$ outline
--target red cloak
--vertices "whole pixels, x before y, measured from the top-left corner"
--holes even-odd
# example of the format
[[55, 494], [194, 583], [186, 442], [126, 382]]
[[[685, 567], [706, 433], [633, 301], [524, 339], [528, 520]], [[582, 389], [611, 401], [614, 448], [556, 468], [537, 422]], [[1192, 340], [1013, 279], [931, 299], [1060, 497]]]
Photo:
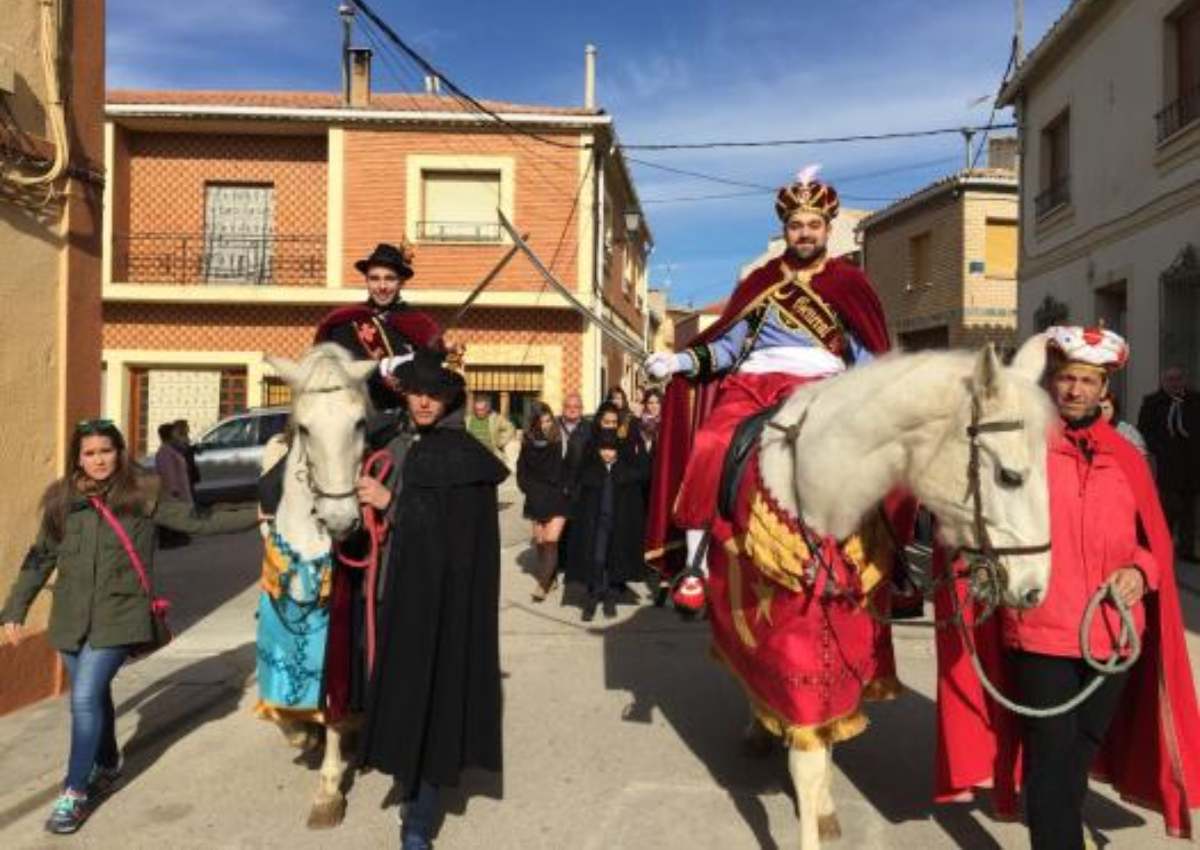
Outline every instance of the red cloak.
[[[441, 329], [428, 313], [407, 308], [391, 310], [386, 314], [386, 323], [416, 345], [425, 348], [443, 348], [444, 344], [440, 341]], [[370, 304], [356, 304], [335, 309], [323, 318], [316, 331], [315, 343], [328, 341], [333, 328], [348, 322], [369, 319], [377, 312]]]
[[[698, 383], [681, 375], [670, 380], [664, 395], [659, 436], [655, 452], [645, 539], [646, 562], [667, 576], [676, 575], [683, 567], [684, 542], [682, 532], [671, 520], [672, 509], [692, 447], [693, 435], [714, 404], [720, 383], [719, 377]], [[850, 262], [836, 258], [823, 261], [825, 266], [811, 280], [811, 287], [836, 313], [844, 326], [873, 354], [884, 354], [890, 346], [885, 318], [879, 299], [862, 270]], [[722, 314], [714, 324], [686, 344], [691, 345], [705, 344], [722, 335], [754, 309], [775, 286], [790, 278], [792, 272], [802, 267], [785, 252], [764, 262], [739, 282]]]
[[[1108, 425], [1099, 422], [1091, 428], [1097, 442], [1114, 455], [1136, 500], [1140, 530], [1161, 571], [1158, 591], [1145, 596], [1146, 624], [1141, 658], [1131, 672], [1119, 706], [1091, 772], [1112, 784], [1124, 799], [1160, 811], [1168, 834], [1189, 839], [1192, 834], [1191, 809], [1200, 807], [1200, 720], [1173, 569], [1173, 545], [1148, 467], [1136, 449]], [[1020, 721], [984, 694], [956, 631], [945, 629], [938, 634], [938, 743], [935, 799], [948, 802], [977, 787], [992, 784], [997, 814], [1003, 817], [1016, 817], [1021, 772]], [[994, 617], [974, 631], [982, 662], [989, 676], [1008, 694], [1014, 691], [1000, 632], [1000, 617]], [[936, 603], [939, 618], [949, 614], [949, 597], [943, 592]]]

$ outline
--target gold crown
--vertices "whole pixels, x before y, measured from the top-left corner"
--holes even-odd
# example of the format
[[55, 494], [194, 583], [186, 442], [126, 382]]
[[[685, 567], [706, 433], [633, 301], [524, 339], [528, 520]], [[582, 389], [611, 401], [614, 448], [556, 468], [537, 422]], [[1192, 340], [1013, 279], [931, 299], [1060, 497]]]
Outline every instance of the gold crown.
[[786, 222], [798, 211], [820, 215], [829, 221], [837, 216], [840, 206], [840, 202], [836, 190], [830, 185], [817, 180], [804, 180], [781, 188], [778, 192], [775, 207], [781, 221]]

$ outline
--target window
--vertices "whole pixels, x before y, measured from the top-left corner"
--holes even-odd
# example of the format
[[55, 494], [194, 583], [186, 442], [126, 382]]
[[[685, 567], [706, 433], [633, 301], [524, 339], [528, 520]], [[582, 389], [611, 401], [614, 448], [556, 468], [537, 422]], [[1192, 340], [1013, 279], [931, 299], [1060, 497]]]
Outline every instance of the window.
[[1166, 106], [1156, 117], [1158, 128], [1157, 139], [1161, 142], [1200, 117], [1200, 0], [1189, 0], [1166, 20]]
[[222, 424], [206, 434], [201, 442], [206, 448], [240, 448], [252, 446], [255, 440], [254, 428], [255, 420], [251, 417], [242, 417]]
[[263, 380], [262, 389], [262, 405], [268, 407], [284, 406], [291, 404], [293, 396], [291, 388], [285, 381], [275, 377], [268, 377]]
[[1041, 131], [1039, 193], [1035, 198], [1035, 214], [1040, 217], [1070, 202], [1070, 110], [1064, 110]]
[[985, 273], [990, 276], [1011, 278], [1016, 276], [1017, 254], [1018, 247], [1017, 238], [1017, 222], [988, 219], [986, 223], [985, 248]]
[[231, 415], [245, 411], [247, 398], [246, 377], [246, 369], [223, 369], [220, 374], [220, 382], [218, 418], [225, 418]]
[[910, 291], [916, 287], [931, 285], [932, 279], [931, 232], [925, 232], [910, 239]]
[[272, 281], [274, 237], [275, 191], [273, 185], [206, 183], [205, 188], [205, 216], [204, 245], [201, 263], [204, 281], [219, 283], [268, 283]]
[[258, 445], [265, 445], [268, 440], [278, 434], [282, 433], [285, 429], [289, 418], [287, 414], [270, 414], [258, 418], [259, 424], [257, 439]]
[[492, 171], [425, 171], [421, 173], [422, 187], [422, 211], [418, 229], [418, 238], [436, 241], [500, 241], [501, 232], [496, 213], [501, 201], [501, 173]]

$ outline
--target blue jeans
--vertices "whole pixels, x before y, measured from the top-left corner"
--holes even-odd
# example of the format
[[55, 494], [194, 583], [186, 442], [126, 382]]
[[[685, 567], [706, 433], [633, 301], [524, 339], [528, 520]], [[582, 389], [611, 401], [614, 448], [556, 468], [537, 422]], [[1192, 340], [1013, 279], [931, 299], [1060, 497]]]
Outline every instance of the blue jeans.
[[71, 743], [65, 789], [82, 794], [86, 793], [90, 774], [94, 765], [110, 768], [118, 765], [119, 757], [115, 734], [115, 712], [110, 685], [128, 655], [129, 649], [125, 646], [97, 648], [85, 643], [79, 651], [61, 653], [71, 681]]

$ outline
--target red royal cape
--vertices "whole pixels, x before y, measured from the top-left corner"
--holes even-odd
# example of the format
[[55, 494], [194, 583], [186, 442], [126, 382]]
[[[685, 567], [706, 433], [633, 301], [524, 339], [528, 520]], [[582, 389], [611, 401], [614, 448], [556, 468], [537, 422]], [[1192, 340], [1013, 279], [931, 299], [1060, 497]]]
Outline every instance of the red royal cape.
[[[693, 435], [714, 405], [720, 381], [716, 378], [698, 382], [681, 375], [670, 380], [664, 395], [659, 436], [656, 446], [645, 539], [646, 562], [667, 576], [673, 576], [683, 568], [684, 543], [682, 532], [672, 522], [672, 510], [692, 447]], [[829, 259], [811, 281], [812, 288], [838, 315], [843, 325], [873, 354], [884, 354], [890, 346], [884, 312], [875, 291], [860, 268], [843, 259]], [[764, 296], [802, 267], [786, 253], [770, 259], [754, 269], [738, 283], [723, 312], [716, 322], [686, 344], [693, 345], [705, 344], [722, 335], [759, 305]]]
[[[1192, 837], [1192, 809], [1200, 806], [1200, 719], [1173, 569], [1172, 542], [1147, 464], [1136, 449], [1107, 424], [1097, 423], [1091, 429], [1098, 443], [1114, 455], [1138, 504], [1140, 529], [1161, 570], [1158, 590], [1145, 596], [1146, 625], [1141, 658], [1131, 672], [1119, 706], [1093, 768], [1093, 775], [1111, 783], [1124, 799], [1160, 811], [1168, 834], [1185, 838]], [[936, 800], [949, 801], [978, 786], [992, 783], [998, 815], [1015, 818], [1021, 771], [1020, 721], [984, 694], [956, 631], [945, 629], [938, 634], [938, 735]], [[989, 676], [1007, 693], [1014, 693], [1000, 630], [1000, 616], [975, 629], [981, 660]], [[943, 592], [938, 601], [937, 613], [940, 618], [949, 615], [949, 599]]]
[[[389, 326], [402, 334], [417, 347], [444, 349], [444, 343], [440, 340], [441, 328], [428, 314], [422, 311], [406, 308], [388, 311], [386, 322]], [[317, 329], [315, 336], [315, 343], [321, 343], [329, 340], [329, 335], [334, 327], [351, 321], [370, 319], [375, 313], [374, 307], [366, 304], [344, 306], [334, 310], [324, 317]]]

